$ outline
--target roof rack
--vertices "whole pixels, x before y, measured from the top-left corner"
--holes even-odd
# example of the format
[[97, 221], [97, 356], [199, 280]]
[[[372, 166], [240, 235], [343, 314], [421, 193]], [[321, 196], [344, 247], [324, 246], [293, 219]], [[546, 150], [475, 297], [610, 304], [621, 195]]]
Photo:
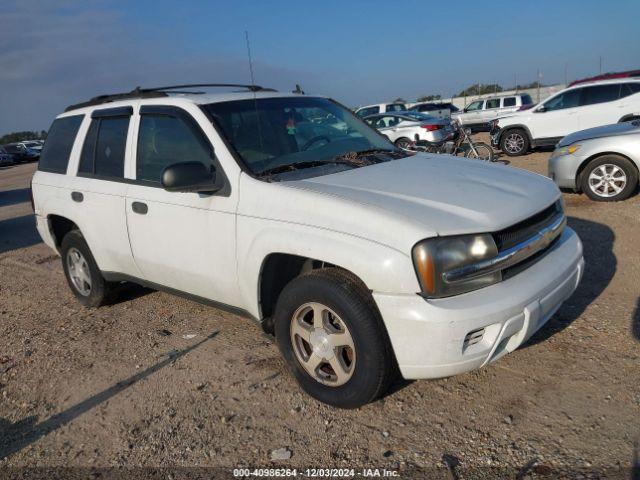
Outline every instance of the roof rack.
[[170, 93], [178, 93], [201, 94], [205, 92], [173, 91], [186, 88], [201, 87], [243, 88], [252, 92], [265, 91], [277, 91], [270, 88], [265, 88], [258, 85], [234, 84], [202, 83], [204, 84], [189, 84], [148, 88], [135, 87], [131, 92], [101, 95], [92, 98], [88, 101], [68, 106], [65, 110], [65, 112], [85, 107], [103, 104], [122, 100], [138, 98], [149, 98], [166, 97]]

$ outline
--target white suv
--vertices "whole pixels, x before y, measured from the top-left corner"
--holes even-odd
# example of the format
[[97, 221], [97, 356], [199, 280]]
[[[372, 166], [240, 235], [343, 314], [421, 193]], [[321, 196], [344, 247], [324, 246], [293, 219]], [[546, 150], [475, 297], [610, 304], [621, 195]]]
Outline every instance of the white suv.
[[579, 84], [564, 90], [551, 97], [536, 107], [507, 116], [493, 121], [491, 131], [492, 145], [499, 148], [509, 156], [525, 155], [530, 148], [554, 145], [565, 136], [573, 132], [615, 123], [640, 119], [640, 79], [620, 78], [621, 79], [608, 80]]
[[489, 131], [491, 122], [492, 121], [503, 115], [515, 112], [522, 108], [534, 104], [529, 94], [512, 94], [504, 96], [492, 97], [484, 99], [473, 101], [461, 111], [452, 114], [451, 117], [456, 120], [465, 127], [469, 128], [473, 131]]
[[566, 224], [560, 193], [552, 181], [536, 174], [459, 158], [402, 151], [331, 99], [279, 93], [248, 85], [249, 92], [186, 94], [187, 85], [174, 95], [169, 87], [101, 97], [69, 108], [51, 126], [32, 188], [38, 231], [47, 245], [59, 252], [69, 286], [82, 305], [94, 308], [104, 303], [117, 282], [129, 281], [186, 295], [258, 320], [275, 338], [288, 366], [303, 389], [321, 401], [341, 407], [358, 407], [382, 394], [397, 371], [406, 379], [444, 377], [484, 366], [517, 348], [547, 321], [578, 284], [584, 265], [580, 240]]

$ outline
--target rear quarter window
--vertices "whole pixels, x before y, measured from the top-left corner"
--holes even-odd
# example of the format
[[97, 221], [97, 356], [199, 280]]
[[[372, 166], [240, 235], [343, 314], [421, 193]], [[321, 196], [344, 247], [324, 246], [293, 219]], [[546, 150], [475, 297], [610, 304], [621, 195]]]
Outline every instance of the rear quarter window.
[[47, 172], [60, 173], [66, 173], [69, 157], [84, 115], [77, 115], [56, 119], [50, 127], [44, 146], [42, 150], [38, 166], [38, 170]]

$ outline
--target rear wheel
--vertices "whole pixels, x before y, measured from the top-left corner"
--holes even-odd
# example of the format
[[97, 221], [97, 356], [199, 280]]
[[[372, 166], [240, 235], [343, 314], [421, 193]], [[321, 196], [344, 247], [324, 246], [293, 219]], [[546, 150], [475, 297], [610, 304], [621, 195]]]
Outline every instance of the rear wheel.
[[616, 155], [605, 155], [591, 161], [582, 172], [580, 178], [580, 185], [583, 192], [593, 200], [609, 202], [623, 200], [629, 197], [635, 190], [638, 184], [638, 172], [634, 165], [626, 158]]
[[399, 148], [404, 149], [409, 149], [409, 148], [412, 144], [411, 140], [405, 137], [401, 137], [395, 141], [395, 145]]
[[61, 245], [62, 262], [66, 279], [72, 291], [80, 303], [87, 307], [97, 307], [102, 305], [107, 301], [113, 285], [104, 279], [82, 234], [77, 230], [72, 230], [64, 236]]
[[349, 273], [336, 268], [328, 268], [307, 273], [293, 280], [285, 287], [278, 300], [275, 315], [275, 328], [277, 344], [299, 385], [310, 395], [322, 402], [342, 408], [355, 408], [369, 403], [386, 391], [395, 373], [395, 360], [381, 318], [369, 293], [359, 280]]
[[481, 142], [474, 142], [472, 149], [470, 144], [469, 147], [465, 154], [466, 157], [469, 158], [482, 160], [489, 161], [494, 161], [494, 154], [493, 150], [490, 146], [485, 143]]
[[513, 129], [505, 132], [500, 139], [500, 148], [507, 156], [518, 156], [526, 154], [529, 148], [529, 144], [530, 144], [528, 136], [524, 130], [520, 129]]

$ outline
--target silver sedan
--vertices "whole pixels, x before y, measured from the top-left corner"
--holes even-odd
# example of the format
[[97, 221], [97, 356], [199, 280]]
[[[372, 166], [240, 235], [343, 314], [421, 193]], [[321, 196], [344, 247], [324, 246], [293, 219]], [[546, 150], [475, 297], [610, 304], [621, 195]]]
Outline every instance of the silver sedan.
[[548, 163], [548, 173], [559, 187], [585, 193], [592, 199], [598, 201], [617, 201], [626, 199], [634, 193], [638, 186], [640, 163], [640, 120], [610, 125], [576, 132], [565, 137], [559, 142]]

